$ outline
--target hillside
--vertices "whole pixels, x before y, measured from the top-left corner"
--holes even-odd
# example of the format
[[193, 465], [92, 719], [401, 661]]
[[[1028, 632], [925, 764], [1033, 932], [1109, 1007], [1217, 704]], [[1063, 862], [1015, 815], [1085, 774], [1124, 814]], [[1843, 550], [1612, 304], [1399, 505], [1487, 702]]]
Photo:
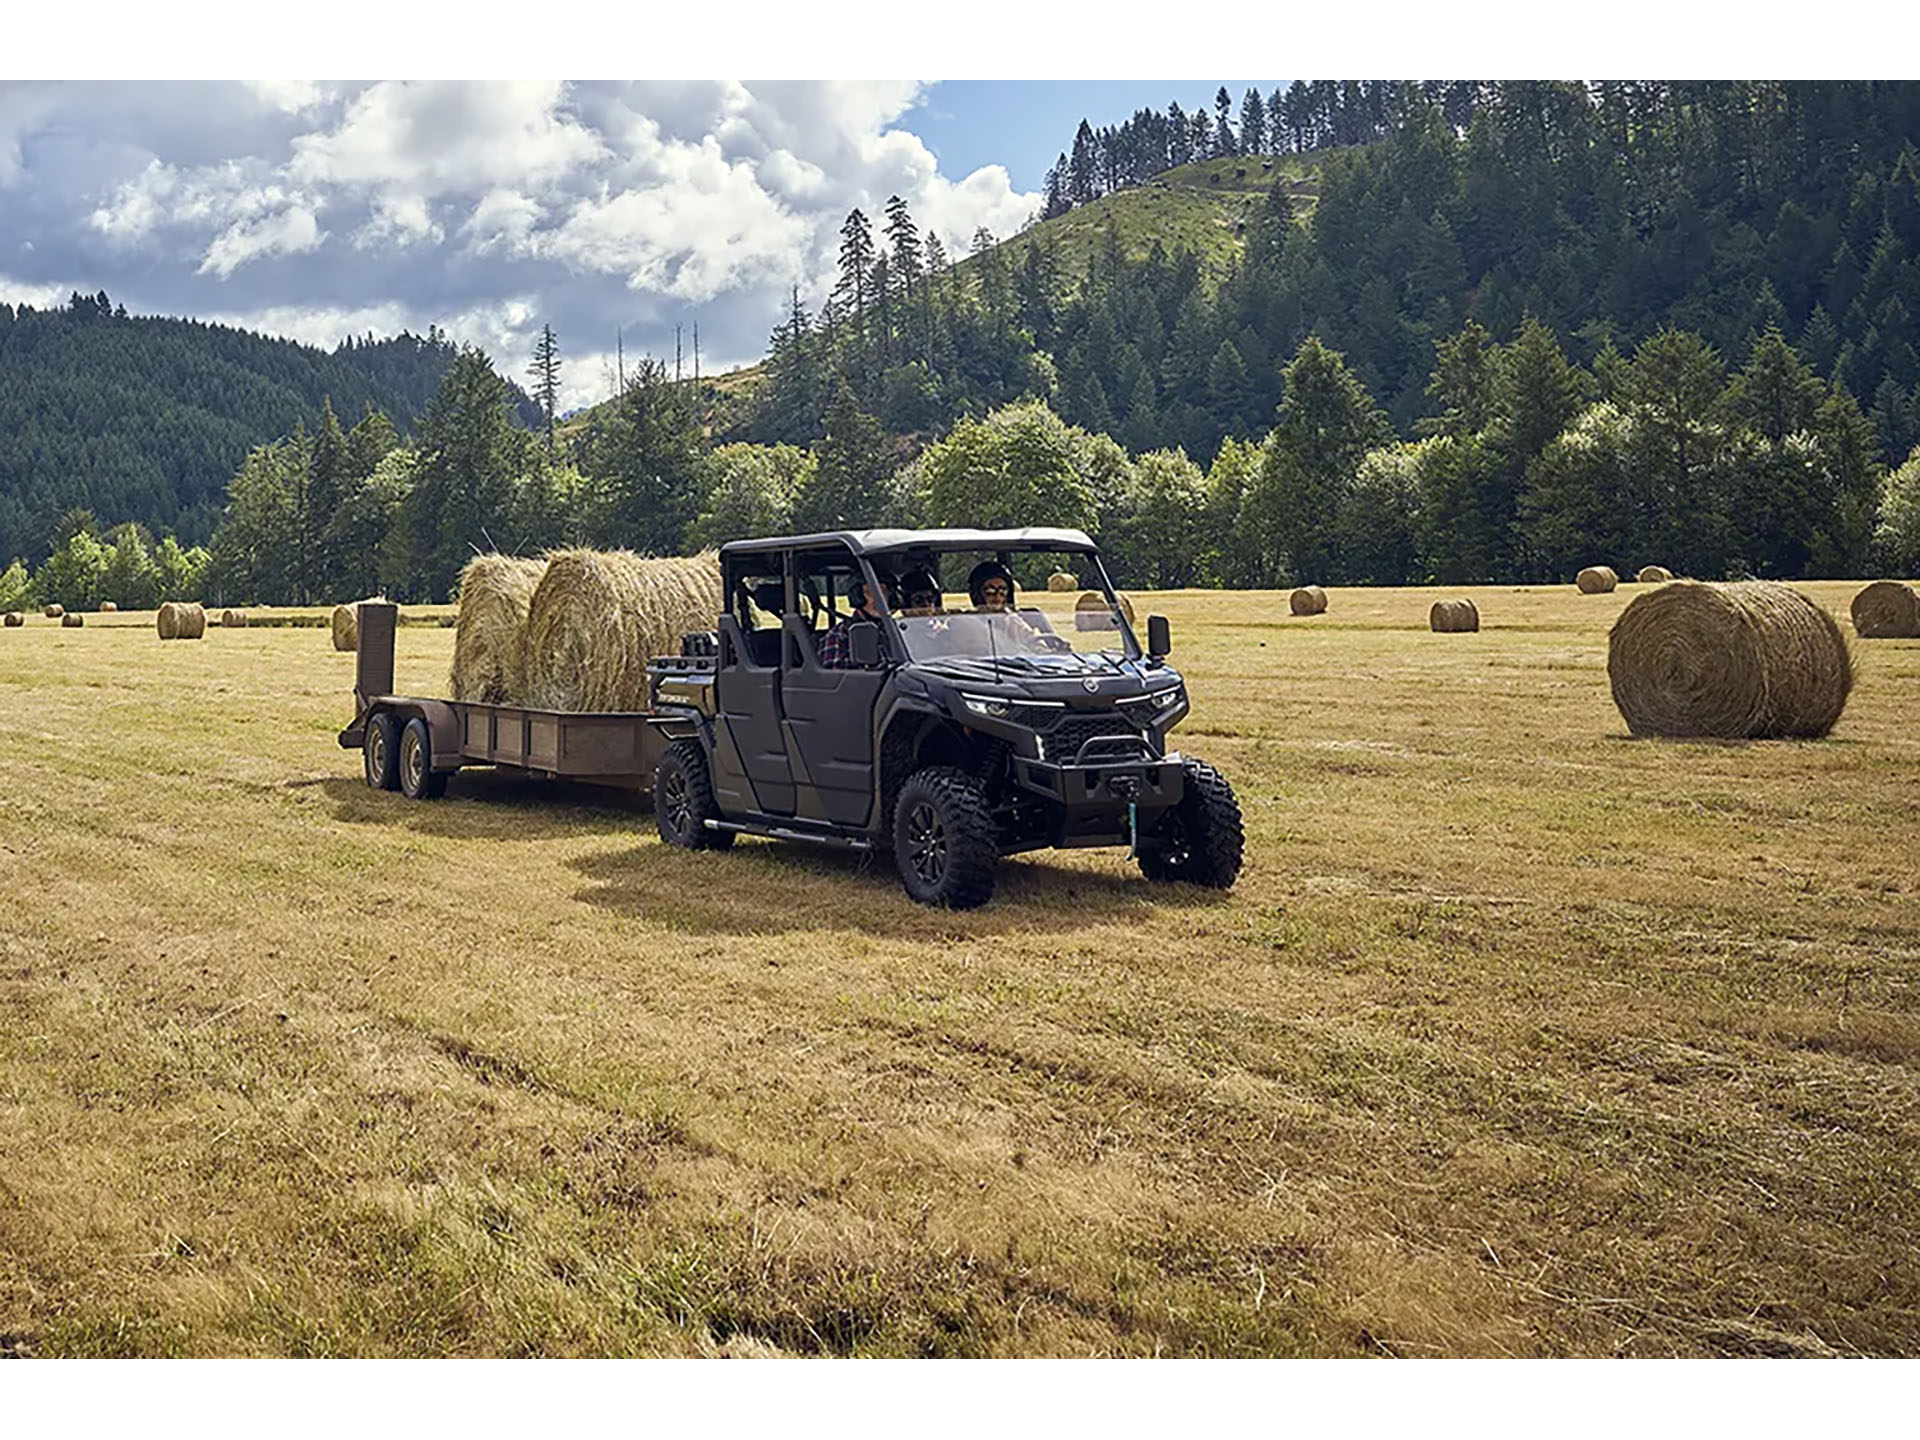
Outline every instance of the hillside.
[[[995, 247], [1009, 265], [1018, 266], [1035, 243], [1056, 245], [1064, 275], [1081, 275], [1111, 223], [1117, 226], [1123, 249], [1130, 262], [1144, 260], [1157, 242], [1172, 256], [1189, 250], [1200, 257], [1204, 277], [1213, 282], [1222, 279], [1242, 251], [1246, 222], [1276, 181], [1286, 182], [1298, 216], [1310, 213], [1317, 197], [1320, 167], [1333, 151], [1303, 154], [1222, 157], [1169, 169], [1143, 185], [1115, 191], [1050, 220], [1040, 221]], [[970, 256], [955, 267], [964, 274], [977, 267], [978, 256]]]
[[371, 405], [406, 430], [433, 396], [456, 348], [437, 332], [347, 343], [333, 350], [187, 319], [132, 316], [101, 293], [53, 311], [0, 305], [0, 558], [41, 556], [54, 520], [69, 507], [89, 507], [105, 526], [132, 519], [191, 544], [208, 540], [230, 479], [249, 449], [314, 423], [326, 399], [349, 425]]

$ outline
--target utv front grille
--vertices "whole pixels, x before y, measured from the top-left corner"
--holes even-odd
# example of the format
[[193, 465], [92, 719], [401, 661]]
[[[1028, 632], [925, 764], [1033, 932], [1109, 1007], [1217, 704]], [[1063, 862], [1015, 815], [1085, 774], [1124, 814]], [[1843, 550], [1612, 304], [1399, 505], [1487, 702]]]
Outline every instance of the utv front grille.
[[1110, 738], [1137, 739], [1142, 737], [1142, 730], [1128, 715], [1111, 710], [1086, 712], [1070, 711], [1054, 712], [1055, 719], [1051, 727], [1042, 730], [1048, 758], [1058, 763], [1072, 762], [1089, 740]]

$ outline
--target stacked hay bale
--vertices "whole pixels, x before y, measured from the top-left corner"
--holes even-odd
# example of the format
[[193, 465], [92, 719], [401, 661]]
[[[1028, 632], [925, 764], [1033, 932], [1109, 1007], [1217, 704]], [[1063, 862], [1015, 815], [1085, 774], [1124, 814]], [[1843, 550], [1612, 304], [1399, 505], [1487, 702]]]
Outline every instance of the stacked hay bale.
[[570, 550], [551, 553], [529, 602], [523, 672], [526, 706], [551, 710], [633, 712], [648, 704], [647, 662], [650, 657], [677, 654], [683, 634], [711, 629], [722, 607], [718, 554], [709, 550], [693, 557], [646, 558], [632, 553]]
[[64, 628], [81, 628], [84, 624], [84, 615], [77, 612], [69, 612], [62, 615], [61, 623]]
[[1480, 628], [1480, 619], [1477, 608], [1470, 598], [1436, 600], [1430, 610], [1430, 628], [1434, 633], [1447, 633], [1477, 632]]
[[1841, 715], [1853, 682], [1851, 656], [1839, 624], [1824, 608], [1788, 586], [1763, 580], [1717, 584], [1678, 580], [1636, 598], [1621, 614], [1610, 631], [1608, 670], [1613, 696], [1632, 733], [1638, 736], [1745, 739], [1825, 736]]
[[458, 607], [451, 679], [453, 699], [494, 704], [514, 704], [525, 694], [526, 632], [531, 601], [547, 569], [546, 562], [497, 554], [479, 555], [465, 565], [458, 580], [456, 594]]
[[1079, 583], [1077, 577], [1067, 572], [1055, 571], [1048, 577], [1047, 587], [1049, 592], [1060, 593], [1069, 593], [1079, 588]]
[[49, 619], [62, 619], [65, 614], [64, 607], [56, 603], [44, 605], [43, 616]]
[[1290, 597], [1290, 613], [1295, 616], [1311, 616], [1325, 613], [1327, 609], [1327, 597], [1323, 588], [1316, 584], [1294, 589]]
[[7, 628], [16, 628], [24, 625], [24, 615], [20, 612], [6, 612], [3, 625]]
[[1863, 638], [1920, 638], [1920, 596], [1908, 585], [1894, 581], [1875, 581], [1857, 593], [1851, 604], [1851, 616], [1856, 632]]
[[1637, 581], [1644, 584], [1663, 583], [1670, 581], [1674, 578], [1671, 572], [1664, 567], [1656, 565], [1650, 565], [1641, 568], [1637, 574]]
[[157, 632], [161, 640], [187, 639], [196, 640], [203, 638], [206, 627], [206, 616], [204, 608], [196, 602], [166, 602], [160, 606], [156, 619]]
[[1583, 569], [1577, 574], [1576, 583], [1582, 594], [1611, 593], [1618, 585], [1618, 576], [1609, 566], [1591, 566]]
[[245, 628], [248, 624], [248, 617], [245, 612], [228, 609], [222, 612], [220, 622], [223, 628]]
[[363, 600], [336, 606], [331, 614], [331, 631], [334, 650], [338, 652], [356, 652], [358, 637], [358, 605], [362, 603], [386, 603], [384, 596], [374, 595]]

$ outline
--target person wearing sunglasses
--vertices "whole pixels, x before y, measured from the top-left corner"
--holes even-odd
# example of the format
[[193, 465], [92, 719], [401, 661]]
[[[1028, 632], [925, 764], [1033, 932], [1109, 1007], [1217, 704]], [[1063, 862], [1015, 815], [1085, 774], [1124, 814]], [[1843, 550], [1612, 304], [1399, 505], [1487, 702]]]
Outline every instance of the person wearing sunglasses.
[[1015, 586], [1012, 575], [1005, 566], [996, 561], [984, 561], [974, 567], [968, 578], [969, 592], [976, 610], [991, 613], [1003, 613], [1014, 610]]

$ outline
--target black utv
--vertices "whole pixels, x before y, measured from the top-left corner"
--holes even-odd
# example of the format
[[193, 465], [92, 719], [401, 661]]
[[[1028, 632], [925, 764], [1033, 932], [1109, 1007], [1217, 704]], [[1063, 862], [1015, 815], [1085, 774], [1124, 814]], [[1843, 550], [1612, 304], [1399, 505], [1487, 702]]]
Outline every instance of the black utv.
[[1167, 735], [1190, 708], [1182, 677], [1167, 665], [1168, 624], [1153, 616], [1143, 650], [1089, 536], [1073, 529], [848, 531], [736, 542], [720, 552], [726, 609], [706, 653], [656, 663], [654, 724], [669, 740], [654, 779], [655, 806], [662, 838], [681, 848], [727, 847], [740, 832], [892, 854], [907, 892], [919, 902], [967, 909], [990, 899], [999, 856], [1046, 847], [1127, 846], [1148, 878], [1230, 887], [1242, 866], [1242, 820], [1231, 786], [1212, 766], [1168, 748]]

